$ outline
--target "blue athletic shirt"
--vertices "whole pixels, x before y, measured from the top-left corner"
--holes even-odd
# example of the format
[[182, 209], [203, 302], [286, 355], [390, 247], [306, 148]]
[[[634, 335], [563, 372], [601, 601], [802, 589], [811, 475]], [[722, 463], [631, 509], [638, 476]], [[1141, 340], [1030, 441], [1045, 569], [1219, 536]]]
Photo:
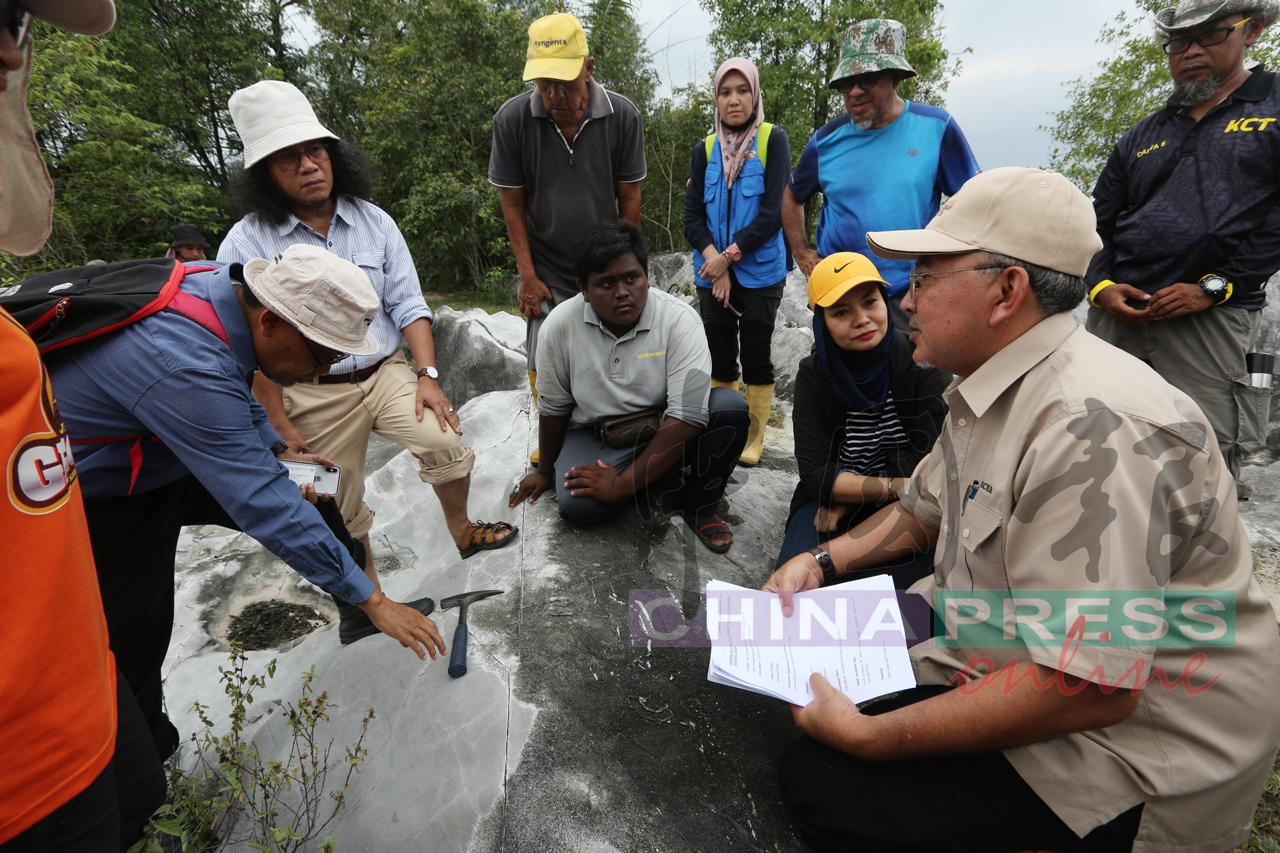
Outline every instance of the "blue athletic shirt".
[[980, 169], [957, 122], [943, 109], [907, 101], [902, 113], [888, 126], [872, 130], [859, 130], [846, 112], [819, 129], [809, 141], [791, 177], [790, 192], [805, 203], [816, 193], [823, 192], [824, 200], [816, 230], [818, 254], [824, 256], [848, 250], [871, 256], [894, 297], [906, 290], [911, 262], [880, 259], [868, 253], [865, 232], [923, 228], [938, 211], [942, 194], [951, 196]]

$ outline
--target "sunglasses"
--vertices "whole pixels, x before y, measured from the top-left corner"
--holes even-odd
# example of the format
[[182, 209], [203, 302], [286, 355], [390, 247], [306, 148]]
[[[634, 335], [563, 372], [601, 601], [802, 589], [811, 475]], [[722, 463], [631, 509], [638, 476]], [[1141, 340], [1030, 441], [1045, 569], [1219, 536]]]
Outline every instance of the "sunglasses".
[[855, 86], [865, 92], [875, 88], [890, 72], [886, 70], [868, 73], [853, 77], [843, 78], [834, 84], [834, 88], [841, 94], [848, 94]]
[[924, 273], [918, 273], [916, 263], [911, 265], [909, 280], [909, 295], [913, 302], [917, 297], [918, 279], [932, 276], [963, 272], [967, 271], [988, 270], [992, 269], [1003, 270], [1008, 268], [1007, 266], [995, 264], [991, 264], [970, 268], [966, 268], [958, 270], [946, 270]]
[[12, 36], [19, 51], [23, 50], [30, 39], [35, 19], [31, 12], [12, 0], [0, 0], [2, 13], [0, 19], [3, 23], [4, 28], [8, 30]]
[[1202, 47], [1209, 47], [1225, 42], [1232, 32], [1252, 20], [1252, 16], [1233, 25], [1214, 29], [1193, 37], [1179, 37], [1167, 39], [1161, 43], [1166, 54], [1175, 55], [1186, 52], [1194, 43]]

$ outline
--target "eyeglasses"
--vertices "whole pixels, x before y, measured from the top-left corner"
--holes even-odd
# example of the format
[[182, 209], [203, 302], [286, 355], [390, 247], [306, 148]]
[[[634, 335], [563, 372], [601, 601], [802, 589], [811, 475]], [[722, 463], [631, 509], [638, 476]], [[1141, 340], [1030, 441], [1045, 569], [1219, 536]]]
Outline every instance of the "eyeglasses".
[[1186, 52], [1194, 43], [1202, 47], [1209, 47], [1225, 42], [1235, 30], [1252, 20], [1252, 16], [1233, 25], [1210, 30], [1194, 37], [1189, 36], [1170, 38], [1161, 43], [1166, 54], [1175, 55]]
[[317, 142], [306, 145], [302, 152], [292, 150], [269, 156], [267, 159], [275, 165], [281, 172], [293, 172], [299, 168], [303, 154], [314, 164], [320, 164], [326, 162], [331, 158], [326, 144]]
[[1007, 266], [996, 264], [990, 264], [972, 268], [968, 268], [957, 270], [944, 270], [935, 272], [921, 273], [917, 273], [917, 265], [913, 263], [910, 270], [909, 285], [909, 296], [915, 302], [918, 283], [918, 279], [926, 277], [969, 271], [985, 270], [994, 269], [1001, 270], [1008, 269]]
[[30, 39], [33, 28], [34, 18], [31, 12], [22, 7], [19, 3], [8, 0], [3, 7], [3, 15], [2, 19], [3, 25], [12, 35], [18, 50], [23, 50]]
[[[299, 332], [300, 336], [316, 362], [317, 369], [331, 366], [341, 361], [346, 358], [348, 354], [324, 348], [319, 352], [312, 343], [306, 336]], [[323, 353], [331, 353], [331, 355], [323, 355]]]
[[865, 91], [876, 88], [889, 72], [885, 70], [863, 74], [855, 77], [842, 78], [834, 83], [834, 88], [842, 94], [848, 94], [855, 86]]

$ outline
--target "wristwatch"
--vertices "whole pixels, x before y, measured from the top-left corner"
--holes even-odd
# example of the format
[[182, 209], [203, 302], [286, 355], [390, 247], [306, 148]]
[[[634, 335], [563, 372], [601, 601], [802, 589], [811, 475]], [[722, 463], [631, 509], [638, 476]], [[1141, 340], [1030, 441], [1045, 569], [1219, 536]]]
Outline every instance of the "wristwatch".
[[289, 450], [289, 446], [285, 441], [281, 440], [275, 443], [269, 448], [269, 452], [274, 456], [277, 457]]
[[1229, 298], [1232, 289], [1231, 284], [1226, 278], [1220, 275], [1211, 273], [1203, 277], [1199, 283], [1202, 290], [1212, 298], [1214, 304], [1219, 304]]
[[418, 378], [429, 378], [433, 380], [437, 380], [439, 376], [438, 370], [433, 366], [425, 366], [417, 369], [415, 372]]
[[814, 557], [817, 561], [822, 571], [824, 584], [828, 584], [833, 583], [836, 577], [836, 571], [832, 559], [827, 551], [819, 546], [807, 550], [807, 553]]

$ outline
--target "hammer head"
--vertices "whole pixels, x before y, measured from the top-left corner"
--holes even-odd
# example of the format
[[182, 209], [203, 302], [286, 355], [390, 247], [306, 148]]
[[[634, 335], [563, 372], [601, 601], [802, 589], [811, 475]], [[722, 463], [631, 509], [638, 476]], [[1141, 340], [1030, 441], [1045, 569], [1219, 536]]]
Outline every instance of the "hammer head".
[[469, 604], [475, 601], [503, 593], [503, 590], [482, 590], [462, 593], [442, 599], [440, 603], [441, 610], [456, 607], [460, 608], [460, 618], [464, 618]]

